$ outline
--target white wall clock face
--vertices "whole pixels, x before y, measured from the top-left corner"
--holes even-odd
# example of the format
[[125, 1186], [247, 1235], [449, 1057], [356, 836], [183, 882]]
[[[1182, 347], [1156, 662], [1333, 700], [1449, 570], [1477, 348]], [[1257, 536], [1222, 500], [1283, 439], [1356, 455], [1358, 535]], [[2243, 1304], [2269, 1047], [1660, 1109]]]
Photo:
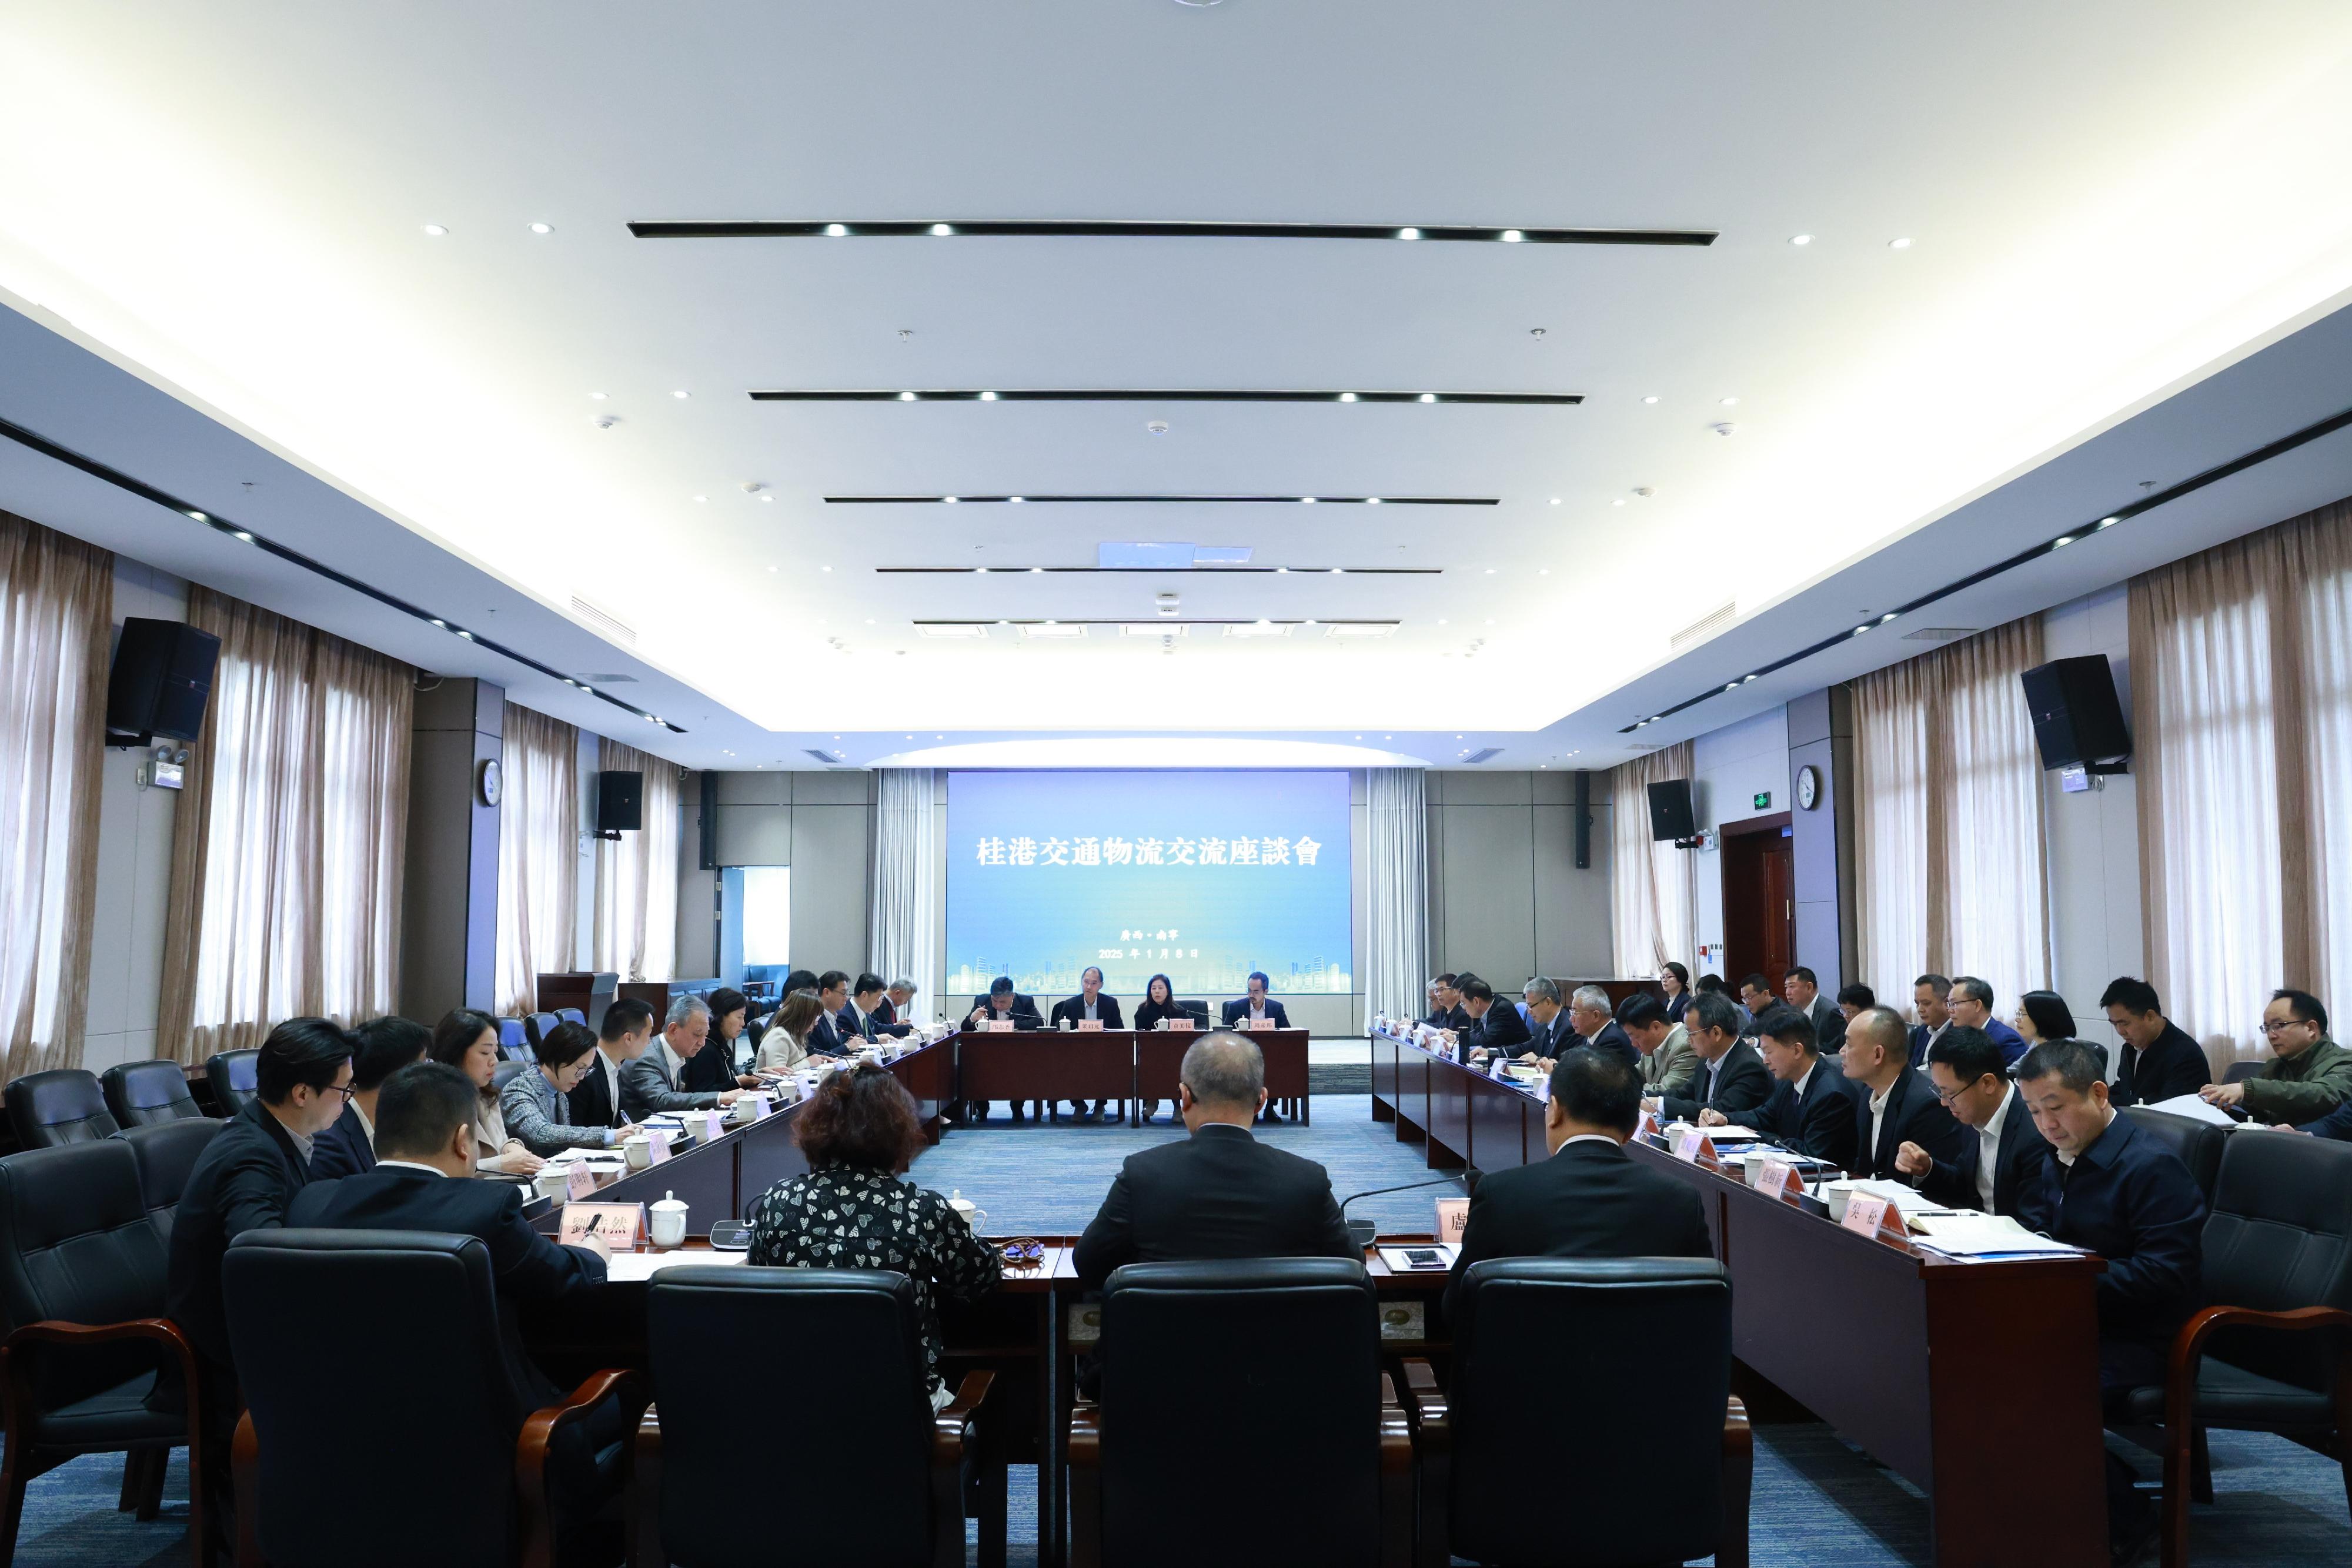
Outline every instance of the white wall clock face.
[[499, 805], [502, 795], [502, 770], [499, 761], [492, 758], [482, 762], [478, 770], [478, 794], [482, 805], [493, 807]]
[[1820, 776], [1817, 767], [1808, 765], [1801, 768], [1796, 781], [1796, 796], [1801, 808], [1809, 810], [1815, 809], [1819, 803]]

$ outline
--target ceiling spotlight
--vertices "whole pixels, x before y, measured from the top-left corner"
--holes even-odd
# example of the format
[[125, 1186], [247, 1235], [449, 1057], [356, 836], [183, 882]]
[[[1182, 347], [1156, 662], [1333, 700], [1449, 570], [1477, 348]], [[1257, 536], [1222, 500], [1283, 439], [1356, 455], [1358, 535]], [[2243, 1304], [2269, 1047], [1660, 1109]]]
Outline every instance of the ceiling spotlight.
[[833, 570], [830, 565], [822, 565], [819, 569], [822, 573], [830, 573]]
[[429, 236], [436, 237], [441, 237], [446, 236], [448, 231], [445, 225], [434, 223], [429, 223], [423, 225], [423, 232]]
[[1287, 574], [1290, 570], [1286, 567], [1278, 567], [1275, 570], [1276, 574]]
[[2074, 536], [2063, 536], [2056, 539], [2052, 546], [2053, 549], [2063, 548], [2074, 542]]
[[677, 389], [673, 392], [673, 398], [678, 400], [688, 400], [691, 394], [687, 389]]
[[473, 635], [469, 631], [460, 629], [456, 632], [463, 640], [473, 641]]
[[551, 233], [551, 225], [542, 222], [534, 222], [529, 225], [530, 231], [534, 234], [542, 235]]
[[605, 401], [608, 395], [603, 392], [593, 392], [586, 395], [593, 401]]
[[1496, 623], [1493, 618], [1487, 618], [1485, 622], [1486, 625], [1491, 626]]
[[1449, 623], [1446, 618], [1440, 618], [1435, 623], [1442, 626]]
[[954, 232], [951, 226], [943, 223], [932, 225], [929, 233], [935, 236], [945, 236], [951, 235]]
[[871, 618], [866, 618], [864, 623], [869, 625], [875, 624], [875, 621]]
[[1369, 506], [1377, 506], [1382, 504], [1381, 497], [1375, 496], [1367, 497], [1365, 504]]
[[1626, 505], [1626, 501], [1622, 498], [1617, 498], [1612, 501], [1612, 507], [1622, 507]]
[[1433, 403], [1437, 401], [1435, 393], [1426, 392], [1420, 394], [1418, 401], [1423, 403]]
[[960, 497], [953, 495], [942, 497], [943, 504], [960, 504]]
[[989, 574], [991, 569], [983, 566], [975, 569], [975, 574], [983, 575]]
[[824, 232], [827, 236], [834, 237], [840, 237], [845, 235], [849, 232], [843, 225], [836, 223], [826, 225]]
[[1812, 243], [1814, 236], [1810, 234], [1801, 234], [1791, 236], [1789, 242], [1791, 246], [1805, 246]]
[[1752, 682], [1758, 678], [1758, 674], [1752, 673], [1743, 678], [1742, 684]]
[[1493, 575], [1496, 569], [1485, 569], [1484, 575]]
[[1029, 570], [1032, 574], [1043, 574], [1045, 569], [1041, 567], [1033, 567]]
[[1880, 617], [1881, 625], [1896, 618], [1898, 612], [1888, 612]]
[[1147, 432], [1155, 435], [1168, 434], [1170, 427], [1166, 421], [1150, 421], [1146, 426]]
[[1724, 689], [1727, 693], [1735, 690], [1739, 683], [1736, 681], [1735, 682], [1727, 683]]
[[1329, 574], [1334, 575], [1339, 575], [1344, 573], [1345, 569], [1338, 568], [1329, 569]]
[[698, 503], [707, 503], [708, 497], [704, 495], [696, 495], [691, 498]]
[[1554, 497], [1549, 498], [1549, 504], [1555, 507], [1559, 506], [1562, 504], [1562, 498], [1558, 497]]
[[1909, 248], [1913, 243], [1912, 239], [1908, 237], [1897, 237], [1888, 241], [1888, 249], [1902, 250]]
[[446, 622], [437, 618], [433, 618], [429, 622], [436, 628], [446, 629]]
[[1312, 496], [1300, 497], [1300, 504], [1305, 505], [1318, 504], [1318, 497]]
[[764, 503], [772, 503], [774, 497], [772, 494], [763, 493], [760, 496], [760, 499]]
[[1865, 633], [1872, 627], [1866, 623], [1853, 628], [1852, 635], [1858, 635]]
[[1549, 569], [1538, 569], [1538, 576], [1548, 576], [1549, 573]]
[[1318, 622], [1315, 620], [1310, 618], [1305, 621], [1304, 624], [1310, 627], [1317, 625]]
[[997, 394], [992, 391], [983, 391], [980, 395], [980, 401], [997, 401]]
[[1719, 400], [1720, 406], [1729, 407], [1737, 405], [1740, 400], [1736, 396], [1727, 396]]
[[1023, 504], [1025, 500], [1025, 497], [1015, 495], [1008, 497], [1009, 502], [1014, 504]]
[[1398, 230], [1396, 237], [1402, 240], [1417, 240], [1422, 237], [1418, 227], [1406, 227]]
[[239, 529], [233, 531], [233, 537], [243, 542], [254, 542], [254, 535], [247, 531]]
[[776, 565], [769, 565], [766, 570], [769, 573], [772, 574], [778, 572], [779, 569]]
[[2120, 520], [2118, 517], [2109, 516], [2100, 519], [2096, 526], [2099, 528], [2105, 528], [2114, 525]]
[[1729, 436], [1733, 434], [1737, 428], [1736, 424], [1729, 423], [1719, 423], [1711, 426], [1712, 432], [1721, 436]]
[[1339, 395], [1339, 401], [1345, 402], [1353, 402], [1358, 401], [1357, 393], [1349, 392], [1344, 392]]
[[210, 522], [207, 514], [197, 510], [191, 510], [187, 515], [194, 520], [201, 522]]
[[1642, 402], [1645, 404], [1654, 405], [1661, 401], [1658, 394], [1647, 394], [1643, 397]]
[[905, 391], [898, 394], [898, 401], [916, 401], [916, 394], [910, 391]]
[[1504, 231], [1500, 236], [1501, 240], [1506, 243], [1517, 243], [1522, 241], [1524, 236], [1520, 231], [1513, 229]]

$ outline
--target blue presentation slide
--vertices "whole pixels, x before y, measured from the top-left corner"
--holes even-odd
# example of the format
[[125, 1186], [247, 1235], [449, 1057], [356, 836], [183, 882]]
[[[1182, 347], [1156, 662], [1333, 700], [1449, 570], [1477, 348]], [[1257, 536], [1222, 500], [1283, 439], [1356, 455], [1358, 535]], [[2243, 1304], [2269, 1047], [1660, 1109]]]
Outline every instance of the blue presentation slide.
[[949, 777], [946, 1011], [1006, 974], [1044, 1009], [1077, 990], [1080, 971], [1097, 965], [1130, 1020], [1153, 973], [1167, 973], [1179, 998], [1216, 1000], [1242, 997], [1249, 972], [1265, 971], [1276, 996], [1350, 992], [1349, 795], [1346, 772], [951, 772]]

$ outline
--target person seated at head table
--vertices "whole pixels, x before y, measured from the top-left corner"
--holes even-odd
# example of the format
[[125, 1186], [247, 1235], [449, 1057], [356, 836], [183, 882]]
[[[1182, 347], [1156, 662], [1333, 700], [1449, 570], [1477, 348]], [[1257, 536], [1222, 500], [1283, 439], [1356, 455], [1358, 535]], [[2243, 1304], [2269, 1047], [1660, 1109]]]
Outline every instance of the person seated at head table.
[[626, 1065], [622, 1075], [623, 1109], [635, 1121], [656, 1113], [701, 1110], [731, 1104], [750, 1091], [739, 1088], [688, 1092], [677, 1088], [678, 1071], [683, 1064], [706, 1047], [710, 1015], [701, 998], [681, 994], [673, 998], [663, 1032], [650, 1049]]
[[1225, 1028], [1236, 1028], [1251, 1021], [1269, 1021], [1277, 1029], [1291, 1028], [1283, 1003], [1269, 998], [1270, 981], [1265, 973], [1254, 970], [1246, 977], [1246, 997], [1224, 1003], [1222, 1011]]
[[[1001, 976], [992, 981], [988, 994], [977, 998], [962, 1027], [971, 1031], [991, 1023], [1010, 1023], [1018, 1030], [1040, 1030], [1044, 1025], [1032, 998], [1017, 992], [1010, 977]], [[965, 1102], [966, 1115], [974, 1120], [984, 1120], [988, 1114], [989, 1102]], [[1024, 1102], [1012, 1102], [1012, 1116], [1016, 1124], [1024, 1121]]]
[[352, 1093], [353, 1038], [326, 1019], [297, 1018], [275, 1026], [256, 1058], [257, 1095], [213, 1137], [190, 1170], [172, 1227], [167, 1265], [166, 1313], [196, 1349], [201, 1383], [207, 1561], [224, 1561], [236, 1536], [230, 1447], [241, 1406], [221, 1290], [223, 1259], [231, 1240], [250, 1229], [281, 1228], [294, 1196], [311, 1181], [309, 1155], [318, 1135], [335, 1123]]
[[2157, 990], [2144, 980], [2124, 976], [2110, 983], [2099, 1003], [2123, 1043], [2111, 1089], [2111, 1102], [2118, 1110], [2139, 1104], [2152, 1105], [2186, 1094], [2196, 1093], [2212, 1081], [2210, 1061], [2193, 1039], [2163, 1015]]
[[1782, 977], [1782, 998], [1788, 1006], [1805, 1015], [1812, 1027], [1818, 1053], [1823, 1057], [1833, 1056], [1842, 1049], [1847, 1017], [1831, 999], [1819, 994], [1817, 975], [1809, 967], [1801, 965], [1790, 967]]
[[2318, 1121], [2352, 1098], [2352, 1054], [2328, 1038], [2326, 1011], [2316, 997], [2298, 989], [2276, 990], [2263, 1013], [2263, 1028], [2273, 1056], [2258, 1076], [2237, 1082], [2206, 1086], [2198, 1092], [2210, 1104], [2242, 1108], [2253, 1120], [2287, 1126]]
[[1482, 1176], [1472, 1193], [1461, 1245], [1445, 1290], [1445, 1310], [1454, 1313], [1464, 1270], [1483, 1259], [1524, 1257], [1601, 1258], [1662, 1257], [1712, 1258], [1715, 1252], [1697, 1193], [1684, 1183], [1637, 1165], [1622, 1149], [1638, 1125], [1642, 1090], [1638, 1076], [1617, 1053], [1578, 1045], [1561, 1056], [1552, 1069], [1543, 1128], [1549, 1158]]
[[706, 999], [710, 1021], [709, 1037], [703, 1049], [684, 1062], [680, 1070], [678, 1087], [686, 1092], [756, 1087], [760, 1080], [740, 1064], [737, 1052], [749, 1016], [749, 1000], [740, 990], [723, 987], [711, 991]]
[[[1176, 1005], [1170, 978], [1166, 974], [1155, 974], [1147, 981], [1147, 997], [1139, 1006], [1134, 1026], [1139, 1031], [1159, 1030], [1165, 1019], [1191, 1018], [1190, 1013]], [[1161, 1102], [1155, 1099], [1144, 1103], [1139, 1110], [1139, 1123], [1149, 1123], [1158, 1113]]]
[[599, 1049], [571, 1096], [569, 1122], [572, 1125], [625, 1128], [631, 1124], [622, 1107], [621, 1078], [625, 1069], [648, 1049], [654, 1030], [654, 1015], [649, 1004], [632, 998], [619, 998], [609, 1004], [599, 1027]]
[[1430, 984], [1433, 1010], [1422, 1021], [1431, 1028], [1458, 1031], [1468, 1027], [1470, 1018], [1461, 1005], [1460, 975], [1449, 972], [1439, 975]]
[[[1118, 999], [1103, 994], [1104, 975], [1098, 967], [1090, 965], [1082, 971], [1080, 993], [1055, 1004], [1049, 1020], [1051, 1027], [1074, 1029], [1087, 1020], [1098, 1021], [1103, 1029], [1118, 1030], [1125, 1027]], [[1082, 1101], [1067, 1102], [1074, 1113], [1081, 1117], [1101, 1116], [1109, 1103], [1105, 1100], [1096, 1100], [1089, 1111]]]
[[1671, 1022], [1681, 1023], [1692, 994], [1690, 975], [1686, 967], [1678, 962], [1670, 961], [1662, 967], [1659, 981], [1664, 997], [1664, 1009]]
[[[522, 1219], [523, 1190], [507, 1184], [444, 1179], [475, 1175], [474, 1085], [465, 1072], [438, 1061], [404, 1067], [387, 1081], [379, 1103], [378, 1166], [362, 1176], [310, 1184], [298, 1195], [289, 1214], [289, 1226], [333, 1229], [398, 1230], [475, 1237], [486, 1246], [499, 1312], [499, 1332], [509, 1376], [532, 1409], [561, 1402], [564, 1392], [524, 1350], [515, 1308], [562, 1307], [597, 1289], [605, 1280], [609, 1249], [593, 1237], [584, 1246], [559, 1245]], [[605, 1500], [596, 1494], [594, 1456], [627, 1436], [618, 1398], [609, 1398], [585, 1416], [578, 1437], [560, 1437], [551, 1457], [561, 1492], [579, 1515], [593, 1513]], [[396, 1391], [375, 1390], [375, 1397], [399, 1397]], [[585, 1027], [564, 1023], [583, 1040]]]
[[899, 1038], [913, 1034], [917, 1026], [909, 1010], [918, 988], [911, 979], [898, 978], [889, 982], [885, 994], [873, 1009], [877, 1030]]
[[1993, 1015], [1995, 995], [1990, 986], [1980, 978], [1964, 975], [1953, 977], [1948, 1008], [1952, 1023], [1978, 1029], [2001, 1049], [2011, 1066], [2024, 1054], [2028, 1042], [2015, 1030]]
[[757, 1061], [758, 1073], [779, 1075], [793, 1072], [808, 1059], [807, 1039], [822, 1013], [822, 1005], [815, 991], [803, 989], [788, 994], [763, 1036]]
[[499, 1107], [507, 1131], [537, 1155], [551, 1156], [566, 1148], [610, 1148], [618, 1146], [625, 1134], [610, 1127], [573, 1125], [571, 1121], [570, 1093], [589, 1071], [598, 1045], [596, 1036], [583, 1025], [566, 1020], [543, 1034], [533, 1049], [535, 1061], [530, 1070], [511, 1076], [499, 1092]]
[[2015, 1216], [2023, 1185], [2036, 1176], [2049, 1146], [2008, 1075], [2008, 1065], [1999, 1047], [1979, 1030], [1956, 1024], [1945, 1030], [1930, 1051], [1927, 1075], [1939, 1099], [1969, 1133], [1961, 1138], [1956, 1158], [1939, 1160], [1919, 1144], [1906, 1142], [1897, 1150], [1896, 1173], [1917, 1186], [1928, 1198], [1952, 1208], [1974, 1208], [1989, 1214]]
[[1523, 1063], [1536, 1063], [1548, 1067], [1579, 1041], [1573, 1030], [1557, 981], [1538, 976], [1525, 982], [1522, 991], [1530, 1039], [1517, 1058]]
[[433, 1034], [424, 1025], [394, 1015], [372, 1019], [352, 1031], [354, 1043], [352, 1091], [337, 1121], [315, 1137], [309, 1158], [313, 1180], [352, 1175], [373, 1167], [374, 1106], [383, 1082], [397, 1069], [425, 1058]]
[[[1762, 1105], [1749, 1114], [1750, 1124], [1785, 1147], [1844, 1171], [1853, 1167], [1857, 1134], [1851, 1089], [1838, 1066], [1818, 1053], [1811, 1018], [1790, 1006], [1771, 1009], [1759, 1023], [1760, 1056], [1778, 1084]], [[1720, 1124], [1729, 1120], [1718, 1111], [1705, 1108], [1696, 1119], [1701, 1126]]]
[[475, 1124], [478, 1145], [474, 1174], [535, 1175], [545, 1163], [506, 1130], [495, 1082], [496, 1071], [502, 1060], [496, 1020], [480, 1010], [462, 1008], [452, 1010], [436, 1026], [429, 1051], [432, 1060], [460, 1070], [478, 1086]]
[[1945, 1107], [1928, 1076], [1909, 1066], [1909, 1035], [1898, 1015], [1883, 1007], [1864, 1010], [1849, 1024], [1843, 1058], [1844, 1073], [1853, 1086], [1856, 1142], [1850, 1175], [1874, 1179], [1898, 1178], [1897, 1156], [1904, 1143], [1916, 1144], [1936, 1161], [1957, 1162], [1969, 1135]]
[[1002, 1279], [1003, 1259], [940, 1194], [899, 1179], [927, 1144], [911, 1096], [886, 1068], [863, 1064], [829, 1074], [794, 1122], [792, 1134], [811, 1168], [772, 1186], [751, 1207], [752, 1239], [746, 1261], [751, 1266], [887, 1270], [906, 1275], [914, 1286], [933, 1408], [944, 1407], [950, 1394], [937, 1373], [941, 1346], [938, 1298], [970, 1303], [995, 1290]]
[[1691, 1121], [1704, 1109], [1714, 1108], [1734, 1123], [1763, 1103], [1769, 1094], [1773, 1082], [1756, 1051], [1739, 1038], [1738, 1007], [1719, 991], [1701, 989], [1696, 996], [1683, 1023], [1697, 1061], [1687, 1091], [1645, 1095], [1643, 1106], [1671, 1120]]
[[[2097, 1054], [2079, 1040], [2038, 1044], [2016, 1065], [2016, 1085], [2051, 1151], [2020, 1184], [2018, 1220], [2025, 1227], [2097, 1254], [2107, 1265], [2095, 1281], [2100, 1391], [2109, 1418], [2116, 1418], [2132, 1390], [2164, 1383], [2173, 1338], [2199, 1302], [2206, 1202], [2188, 1167], [2162, 1143], [2116, 1113]], [[2157, 1532], [2154, 1510], [2135, 1485], [2132, 1468], [2110, 1450], [2105, 1456], [2110, 1545], [2117, 1563], [2137, 1562]]]
[[1860, 1011], [1877, 1005], [1874, 990], [1868, 985], [1857, 982], [1843, 986], [1837, 994], [1836, 1006], [1842, 1019], [1847, 1023]]
[[1515, 1008], [1498, 1001], [1490, 983], [1475, 977], [1461, 984], [1462, 1005], [1472, 1021], [1457, 1037], [1457, 1051], [1462, 1061], [1473, 1064], [1484, 1064], [1499, 1055], [1507, 1059], [1517, 1054], [1533, 1038], [1528, 1023]]
[[1685, 1011], [1684, 1022], [1670, 1022], [1665, 1009], [1646, 993], [1635, 993], [1618, 1008], [1617, 1022], [1640, 1055], [1639, 1074], [1645, 1095], [1685, 1094], [1699, 1068], [1699, 1061], [1690, 1043]]
[[813, 1028], [806, 1046], [813, 1054], [831, 1056], [854, 1055], [861, 1031], [850, 1006], [851, 976], [838, 969], [825, 972], [817, 977], [815, 986], [823, 1009], [819, 1022]]

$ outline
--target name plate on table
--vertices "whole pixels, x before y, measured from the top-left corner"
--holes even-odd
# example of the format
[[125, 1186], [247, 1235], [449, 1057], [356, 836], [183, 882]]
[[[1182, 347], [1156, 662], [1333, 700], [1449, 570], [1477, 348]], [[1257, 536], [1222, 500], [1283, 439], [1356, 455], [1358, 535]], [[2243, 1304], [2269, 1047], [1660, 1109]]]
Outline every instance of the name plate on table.
[[1465, 1231], [1469, 1200], [1464, 1197], [1436, 1199], [1436, 1239], [1441, 1243], [1460, 1244]]
[[1077, 1021], [1077, 1031], [1082, 1032], [1099, 1032], [1104, 1027], [1101, 1019], [1085, 1019]]
[[641, 1204], [593, 1204], [572, 1202], [563, 1206], [558, 1238], [562, 1244], [577, 1245], [593, 1234], [615, 1252], [627, 1252], [635, 1249], [644, 1228], [644, 1209]]
[[1249, 1018], [1243, 1020], [1243, 1028], [1251, 1030], [1271, 1030], [1277, 1027], [1274, 1019], [1264, 1018]]
[[1189, 1015], [1180, 1019], [1169, 1019], [1164, 1021], [1169, 1030], [1176, 1031], [1192, 1031], [1195, 1026], [1194, 1021]]
[[597, 1187], [596, 1175], [583, 1163], [573, 1163], [566, 1176], [566, 1199], [576, 1201], [593, 1197]]
[[724, 1129], [724, 1113], [712, 1108], [702, 1113], [704, 1126], [703, 1135], [706, 1141], [715, 1141], [722, 1135]]
[[989, 1019], [984, 1022], [985, 1031], [993, 1033], [1003, 1032], [1013, 1032], [1017, 1026], [1013, 1020], [1004, 1019]]
[[648, 1160], [649, 1165], [657, 1165], [670, 1159], [669, 1133], [667, 1128], [648, 1129], [647, 1135], [649, 1141]]
[[1908, 1246], [1908, 1233], [1898, 1208], [1885, 1198], [1856, 1193], [1848, 1197], [1845, 1212], [1840, 1223], [1844, 1228], [1899, 1246]]
[[1687, 1162], [1715, 1164], [1717, 1158], [1717, 1151], [1711, 1139], [1699, 1128], [1685, 1128], [1673, 1134], [1671, 1142], [1671, 1151], [1675, 1157]]
[[1769, 1195], [1785, 1197], [1801, 1197], [1803, 1193], [1803, 1184], [1793, 1166], [1786, 1160], [1776, 1158], [1762, 1159], [1760, 1173], [1755, 1184], [1757, 1189]]
[[1653, 1113], [1643, 1112], [1635, 1135], [1642, 1137], [1663, 1138], [1664, 1134], [1662, 1126], [1656, 1114]]

